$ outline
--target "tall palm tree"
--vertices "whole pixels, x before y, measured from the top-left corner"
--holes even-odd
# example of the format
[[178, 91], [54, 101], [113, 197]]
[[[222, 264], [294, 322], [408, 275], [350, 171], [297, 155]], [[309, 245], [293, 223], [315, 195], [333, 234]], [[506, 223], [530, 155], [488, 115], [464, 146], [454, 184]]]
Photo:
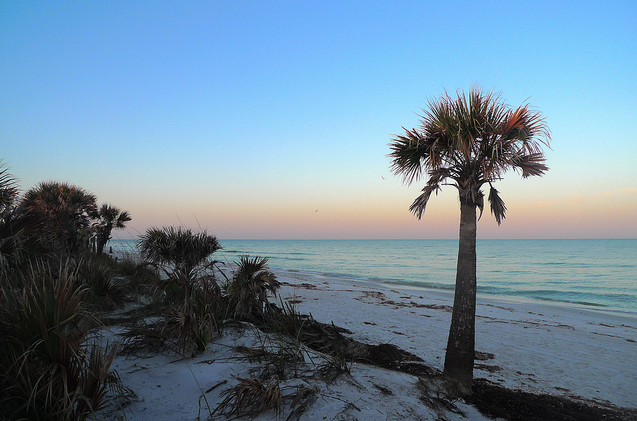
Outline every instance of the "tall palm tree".
[[121, 229], [125, 227], [126, 222], [131, 221], [131, 217], [127, 211], [122, 211], [118, 208], [104, 203], [98, 210], [97, 215], [99, 219], [95, 227], [96, 233], [96, 251], [98, 255], [101, 255], [106, 244], [111, 238], [111, 233], [113, 229]]
[[420, 219], [432, 193], [437, 192], [445, 185], [455, 186], [459, 193], [460, 211], [459, 245], [454, 303], [444, 367], [444, 375], [453, 380], [461, 393], [471, 393], [475, 347], [476, 271], [476, 246], [477, 208], [482, 213], [484, 202], [483, 185], [489, 188], [488, 199], [492, 213], [499, 226], [505, 217], [506, 205], [492, 183], [501, 179], [505, 172], [511, 169], [520, 172], [523, 178], [542, 175], [548, 169], [540, 145], [548, 146], [550, 135], [541, 113], [531, 111], [526, 104], [513, 109], [500, 100], [500, 96], [474, 87], [467, 94], [459, 91], [454, 99], [447, 94], [436, 101], [429, 101], [420, 122], [421, 127], [405, 131], [404, 135], [396, 135], [390, 144], [391, 171], [403, 176], [405, 183], [410, 184], [428, 175], [427, 183], [409, 209]]
[[63, 182], [50, 181], [41, 183], [26, 192], [21, 202], [21, 207], [42, 218], [45, 224], [42, 234], [51, 242], [62, 250], [68, 252], [74, 252], [78, 250], [81, 242], [80, 235], [81, 231], [89, 225], [90, 219], [96, 217], [96, 197], [82, 188]]

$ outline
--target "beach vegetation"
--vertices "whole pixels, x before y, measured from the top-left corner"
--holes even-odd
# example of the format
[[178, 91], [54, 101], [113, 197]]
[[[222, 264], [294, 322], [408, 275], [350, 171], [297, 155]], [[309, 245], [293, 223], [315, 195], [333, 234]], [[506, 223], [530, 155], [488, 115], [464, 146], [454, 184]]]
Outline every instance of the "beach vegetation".
[[108, 256], [95, 256], [87, 253], [86, 257], [77, 261], [78, 281], [86, 290], [83, 297], [84, 301], [92, 310], [105, 311], [112, 310], [121, 306], [126, 302], [132, 289], [131, 284], [120, 277], [115, 276], [116, 270], [113, 260]]
[[[162, 274], [155, 284], [154, 300], [160, 304], [162, 321], [135, 327], [126, 335], [126, 350], [132, 352], [144, 352], [153, 347], [171, 347], [180, 355], [191, 355], [204, 351], [208, 343], [221, 332], [224, 320], [231, 319], [263, 322], [276, 306], [270, 303], [267, 294], [275, 294], [280, 285], [273, 273], [268, 270], [266, 258], [243, 256], [235, 265], [232, 275], [228, 276], [220, 268], [221, 263], [211, 259], [211, 255], [222, 248], [216, 238], [205, 231], [197, 232], [179, 227], [150, 228], [141, 238], [139, 248], [142, 260]], [[132, 269], [130, 263], [125, 266]]]
[[428, 181], [409, 209], [418, 219], [422, 217], [432, 193], [437, 193], [444, 185], [452, 185], [457, 189], [460, 205], [459, 243], [454, 304], [443, 373], [455, 381], [460, 392], [471, 393], [475, 348], [476, 268], [476, 239], [478, 212], [482, 215], [485, 198], [484, 188], [488, 189], [487, 199], [492, 214], [499, 226], [505, 218], [507, 208], [499, 192], [494, 186], [510, 169], [519, 172], [523, 178], [542, 175], [548, 170], [541, 146], [548, 146], [550, 135], [541, 113], [531, 110], [527, 104], [514, 108], [507, 105], [498, 95], [474, 87], [467, 93], [457, 91], [457, 98], [446, 94], [439, 99], [429, 101], [418, 128], [404, 129], [404, 134], [395, 136], [390, 143], [391, 170], [409, 184], [426, 177]]
[[125, 389], [122, 385], [116, 372], [110, 369], [117, 348], [104, 342], [95, 333], [103, 327], [98, 317], [101, 312], [121, 305], [127, 298], [128, 290], [125, 283], [116, 277], [116, 261], [108, 256], [97, 256], [89, 252], [88, 243], [92, 220], [96, 217], [95, 196], [76, 186], [67, 183], [43, 182], [21, 195], [16, 181], [0, 161], [0, 412], [2, 419], [65, 420], [84, 420]]
[[165, 323], [164, 330], [169, 337], [177, 337], [177, 351], [185, 355], [203, 351], [220, 327], [222, 319], [221, 291], [215, 275], [219, 262], [210, 259], [211, 255], [222, 248], [215, 236], [209, 234], [205, 231], [197, 232], [179, 227], [166, 227], [162, 228], [151, 228], [142, 236], [139, 246], [142, 258], [165, 275], [158, 285], [158, 290], [169, 306], [165, 314]]
[[45, 250], [41, 243], [39, 234], [40, 220], [34, 215], [18, 206], [19, 198], [19, 188], [16, 180], [2, 160], [0, 160], [0, 273], [5, 273], [17, 270], [24, 265], [32, 256], [45, 254]]
[[65, 182], [48, 181], [40, 183], [26, 192], [22, 198], [20, 207], [41, 219], [40, 231], [41, 241], [45, 244], [49, 245], [52, 249], [67, 253], [77, 253], [83, 245], [88, 244], [88, 237], [90, 230], [91, 220], [97, 216], [96, 197], [82, 188]]
[[125, 228], [127, 222], [131, 221], [131, 217], [127, 211], [123, 211], [116, 207], [107, 204], [103, 204], [98, 210], [96, 216], [98, 220], [94, 225], [95, 252], [99, 255], [101, 255], [105, 246], [111, 238], [112, 229], [121, 229]]
[[262, 382], [258, 379], [250, 379], [238, 378], [239, 383], [221, 393], [226, 397], [215, 409], [213, 413], [218, 413], [237, 416], [244, 415], [254, 417], [268, 410], [273, 410], [276, 416], [281, 412], [283, 396], [279, 384], [279, 379], [276, 375], [271, 377], [268, 381]]
[[90, 333], [99, 326], [99, 322], [89, 311], [82, 300], [87, 288], [80, 283], [78, 266], [69, 260], [53, 265], [46, 261], [32, 262], [27, 270], [14, 274], [11, 282], [4, 282], [0, 295], [0, 359], [0, 387], [3, 392], [0, 401], [0, 412], [8, 419], [57, 420], [83, 420], [104, 406], [112, 389], [118, 388], [118, 377], [110, 368], [117, 348], [109, 345], [103, 346]]
[[161, 228], [151, 227], [142, 236], [139, 243], [140, 257], [165, 275], [167, 285], [164, 285], [166, 289], [176, 286], [175, 291], [181, 291], [182, 295], [189, 297], [193, 280], [203, 276], [207, 272], [213, 271], [219, 262], [208, 259], [211, 255], [222, 248], [216, 237], [205, 232], [194, 232], [190, 229], [169, 226]]
[[262, 319], [273, 307], [269, 301], [268, 294], [275, 294], [281, 285], [267, 265], [268, 259], [264, 257], [259, 257], [241, 256], [238, 262], [235, 262], [236, 268], [231, 281], [224, 285], [224, 295], [228, 301], [228, 307], [233, 313], [234, 318], [239, 319], [249, 319], [253, 318]]

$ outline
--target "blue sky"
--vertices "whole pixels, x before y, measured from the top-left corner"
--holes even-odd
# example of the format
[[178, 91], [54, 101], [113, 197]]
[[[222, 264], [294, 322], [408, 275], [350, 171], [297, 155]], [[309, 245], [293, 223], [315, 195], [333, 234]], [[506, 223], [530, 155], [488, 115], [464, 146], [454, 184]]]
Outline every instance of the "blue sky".
[[418, 114], [429, 99], [477, 84], [485, 89], [499, 91], [513, 107], [526, 102], [544, 114], [554, 140], [546, 155], [550, 171], [542, 178], [523, 180], [513, 172], [498, 185], [509, 209], [508, 217], [499, 228], [487, 213], [478, 227], [479, 238], [637, 238], [637, 150], [634, 126], [637, 121], [637, 3], [630, 1], [588, 2], [376, 2], [282, 1], [120, 2], [55, 2], [3, 1], [0, 6], [0, 155], [25, 190], [44, 180], [68, 181], [95, 193], [100, 200], [128, 210], [134, 219], [120, 237], [129, 238], [153, 225], [183, 225], [208, 229], [222, 238], [456, 238], [459, 210], [453, 187], [433, 198], [423, 220], [418, 221], [407, 210], [421, 185], [406, 186], [389, 172], [388, 144], [394, 134], [418, 125]]

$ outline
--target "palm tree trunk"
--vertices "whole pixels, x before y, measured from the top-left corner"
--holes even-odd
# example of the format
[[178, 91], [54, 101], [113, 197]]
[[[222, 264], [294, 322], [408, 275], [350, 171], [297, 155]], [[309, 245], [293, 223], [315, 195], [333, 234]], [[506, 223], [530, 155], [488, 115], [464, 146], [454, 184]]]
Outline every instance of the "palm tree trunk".
[[107, 225], [98, 229], [97, 238], [97, 255], [102, 255], [104, 247], [109, 240], [112, 229], [112, 224], [107, 224]]
[[464, 394], [470, 394], [473, 380], [473, 369], [475, 350], [475, 321], [476, 299], [476, 231], [477, 227], [476, 220], [476, 204], [460, 196], [461, 208], [457, 270], [453, 310], [444, 366], [444, 374], [456, 382], [460, 392]]

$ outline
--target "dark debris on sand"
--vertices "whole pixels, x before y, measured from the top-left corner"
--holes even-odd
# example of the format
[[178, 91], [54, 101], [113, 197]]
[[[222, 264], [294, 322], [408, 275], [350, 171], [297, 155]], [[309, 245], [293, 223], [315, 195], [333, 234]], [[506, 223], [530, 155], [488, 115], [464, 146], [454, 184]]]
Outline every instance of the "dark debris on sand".
[[[484, 379], [475, 379], [472, 396], [463, 396], [464, 401], [474, 406], [486, 416], [514, 421], [637, 421], [637, 409], [622, 408], [585, 399], [535, 393], [507, 388]], [[440, 371], [424, 364], [421, 358], [392, 344], [369, 345], [344, 336], [352, 333], [333, 324], [323, 324], [308, 316], [304, 321], [302, 341], [312, 348], [323, 352], [340, 354], [352, 360], [425, 378], [432, 378], [441, 376]], [[476, 356], [480, 362], [494, 358], [492, 354], [478, 352]]]
[[617, 421], [637, 421], [637, 409], [620, 408], [609, 404], [605, 404], [562, 396], [543, 394], [536, 394], [524, 391], [506, 388], [483, 379], [476, 379], [472, 390], [473, 394], [464, 398], [466, 402], [472, 404], [487, 416], [519, 421], [598, 421], [602, 420]]

